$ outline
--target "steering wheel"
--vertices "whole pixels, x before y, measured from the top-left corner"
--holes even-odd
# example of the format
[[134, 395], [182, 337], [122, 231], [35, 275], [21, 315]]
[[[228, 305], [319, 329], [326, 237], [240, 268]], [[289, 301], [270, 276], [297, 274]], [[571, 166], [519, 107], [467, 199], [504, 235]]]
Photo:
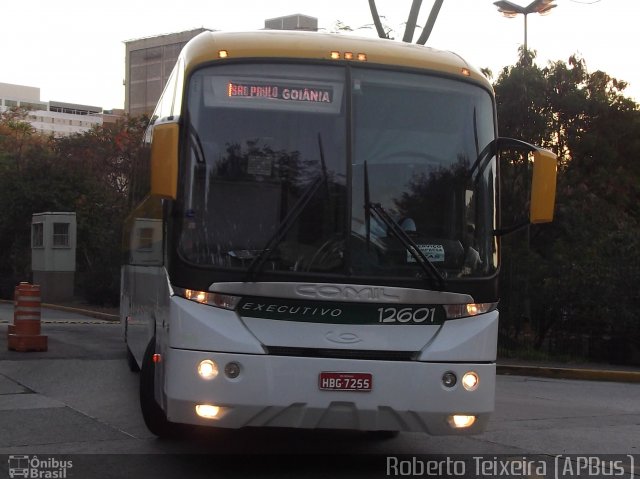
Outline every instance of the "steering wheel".
[[342, 254], [345, 248], [345, 240], [341, 237], [336, 235], [328, 239], [318, 248], [309, 261], [306, 270], [307, 272], [311, 270], [315, 263], [324, 264], [328, 259], [332, 263], [327, 267], [322, 269], [329, 269], [339, 263], [343, 258]]

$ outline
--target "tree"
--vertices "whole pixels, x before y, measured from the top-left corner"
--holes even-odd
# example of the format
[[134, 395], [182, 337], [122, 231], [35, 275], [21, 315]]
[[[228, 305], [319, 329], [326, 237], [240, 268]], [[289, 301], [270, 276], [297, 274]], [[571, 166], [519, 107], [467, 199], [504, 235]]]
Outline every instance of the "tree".
[[[636, 251], [640, 234], [639, 208], [637, 202], [640, 192], [640, 111], [637, 104], [622, 95], [626, 84], [601, 72], [588, 73], [585, 61], [574, 55], [566, 62], [552, 62], [542, 70], [522, 55], [516, 66], [504, 68], [495, 85], [501, 134], [518, 137], [553, 149], [560, 157], [556, 216], [553, 224], [530, 228], [530, 235], [514, 236], [503, 241], [504, 259], [501, 279], [503, 284], [502, 319], [503, 332], [516, 336], [523, 332], [523, 319], [529, 320], [534, 336], [534, 347], [546, 346], [567, 350], [584, 341], [591, 341], [588, 346], [575, 349], [594, 358], [612, 357], [612, 351], [625, 356], [624, 348], [617, 347], [607, 352], [602, 347], [604, 337], [612, 344], [615, 338], [632, 338], [640, 343], [637, 321], [632, 319], [640, 303], [639, 291], [631, 286], [639, 282], [640, 258]], [[503, 180], [503, 213], [511, 220], [526, 201], [529, 167], [527, 161], [504, 155], [501, 165]], [[523, 305], [531, 304], [528, 318], [522, 318]]]
[[29, 124], [13, 115], [3, 115], [0, 119], [0, 204], [4, 205], [0, 213], [0, 276], [5, 284], [0, 284], [0, 294], [9, 297], [16, 282], [30, 280], [30, 226], [32, 213], [46, 211], [76, 211], [78, 224], [77, 261], [77, 288], [87, 299], [97, 303], [118, 303], [121, 233], [121, 226], [132, 205], [148, 188], [148, 179], [140, 170], [144, 169], [145, 156], [141, 141], [146, 123], [146, 118], [130, 118], [115, 125], [98, 126], [86, 133], [58, 139], [42, 136], [31, 129]]
[[132, 209], [149, 189], [148, 177], [146, 173], [145, 153], [142, 138], [148, 122], [148, 118], [143, 116], [126, 119], [117, 123], [104, 125], [94, 128], [82, 135], [77, 135], [57, 139], [55, 143], [55, 149], [57, 153], [64, 161], [73, 163], [87, 174], [99, 178], [101, 182], [119, 198], [124, 200], [127, 208]]
[[84, 134], [58, 139], [55, 143], [55, 151], [61, 162], [72, 167], [94, 186], [89, 189], [79, 190], [75, 205], [78, 221], [78, 244], [77, 259], [78, 273], [82, 280], [80, 284], [83, 295], [91, 302], [117, 304], [119, 296], [121, 242], [123, 221], [129, 212], [148, 190], [148, 178], [145, 172], [145, 154], [142, 139], [147, 122], [145, 117], [127, 119], [118, 123], [95, 127]]
[[12, 107], [1, 113], [0, 114], [0, 148], [6, 156], [11, 158], [15, 164], [16, 168], [20, 168], [23, 158], [38, 153], [29, 150], [39, 150], [46, 142], [46, 138], [36, 135], [33, 127], [27, 120], [28, 110], [21, 107]]

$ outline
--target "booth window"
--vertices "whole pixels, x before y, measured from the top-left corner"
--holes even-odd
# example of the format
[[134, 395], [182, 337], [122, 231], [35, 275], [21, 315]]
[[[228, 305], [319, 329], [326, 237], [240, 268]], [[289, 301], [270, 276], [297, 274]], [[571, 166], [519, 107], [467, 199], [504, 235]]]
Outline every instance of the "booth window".
[[69, 223], [53, 223], [53, 247], [70, 247], [69, 232]]
[[32, 223], [32, 248], [44, 248], [44, 224], [41, 222], [37, 223]]
[[137, 231], [139, 232], [138, 242], [138, 246], [137, 251], [153, 251], [154, 229], [152, 228], [141, 228]]

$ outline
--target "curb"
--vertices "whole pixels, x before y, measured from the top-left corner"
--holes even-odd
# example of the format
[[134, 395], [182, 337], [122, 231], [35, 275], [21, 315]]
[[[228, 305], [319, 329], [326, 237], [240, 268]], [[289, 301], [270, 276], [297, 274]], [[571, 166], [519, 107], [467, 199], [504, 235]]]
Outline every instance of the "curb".
[[640, 371], [607, 370], [552, 367], [536, 366], [508, 365], [509, 364], [502, 365], [498, 364], [496, 368], [497, 374], [506, 375], [513, 375], [539, 377], [559, 379], [567, 379], [635, 383], [640, 383]]
[[[112, 314], [99, 312], [91, 310], [84, 309], [59, 305], [47, 303], [42, 303], [41, 306], [43, 308], [80, 314], [96, 319], [113, 322], [120, 322], [120, 316]], [[8, 304], [12, 304], [15, 302], [11, 300], [4, 300], [0, 299], [0, 303]]]
[[117, 322], [121, 321], [119, 315], [117, 315], [78, 308], [58, 305], [46, 303], [42, 303], [42, 308], [44, 308], [62, 311], [75, 313], [106, 321]]

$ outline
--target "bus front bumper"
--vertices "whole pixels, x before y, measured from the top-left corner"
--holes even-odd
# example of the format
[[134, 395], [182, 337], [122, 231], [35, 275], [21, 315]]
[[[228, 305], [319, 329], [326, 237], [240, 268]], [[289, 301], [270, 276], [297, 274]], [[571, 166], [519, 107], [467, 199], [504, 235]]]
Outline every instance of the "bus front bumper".
[[[345, 429], [369, 431], [382, 430], [424, 432], [434, 435], [457, 434], [477, 434], [484, 430], [494, 406], [495, 363], [432, 363], [413, 361], [375, 361], [219, 353], [169, 349], [167, 358], [163, 401], [168, 421], [178, 423], [230, 428], [253, 427], [272, 427]], [[319, 377], [322, 372], [363, 373], [372, 377], [371, 391], [320, 390]], [[212, 379], [202, 379], [198, 372], [198, 365], [205, 360], [214, 361], [218, 374]], [[480, 378], [476, 389], [470, 392], [463, 387], [461, 379], [470, 370]], [[470, 427], [458, 428], [453, 426], [453, 415], [474, 416], [475, 420]], [[444, 373], [454, 373], [458, 380], [452, 388], [443, 384]], [[227, 376], [228, 365], [233, 363], [240, 367], [236, 378]], [[197, 410], [211, 416], [207, 418], [198, 415]]]

